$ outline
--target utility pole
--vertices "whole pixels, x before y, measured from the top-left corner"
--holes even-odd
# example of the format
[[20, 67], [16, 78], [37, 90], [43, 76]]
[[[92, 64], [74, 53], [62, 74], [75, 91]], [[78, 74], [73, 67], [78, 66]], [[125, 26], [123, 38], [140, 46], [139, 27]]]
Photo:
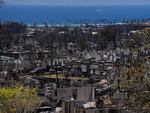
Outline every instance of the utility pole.
[[56, 62], [55, 64], [55, 68], [56, 80], [57, 88], [59, 88], [59, 84], [58, 73], [58, 67]]
[[115, 62], [117, 63], [117, 76], [118, 74], [117, 79], [117, 83], [118, 91], [120, 91], [120, 67], [119, 63], [120, 61]]

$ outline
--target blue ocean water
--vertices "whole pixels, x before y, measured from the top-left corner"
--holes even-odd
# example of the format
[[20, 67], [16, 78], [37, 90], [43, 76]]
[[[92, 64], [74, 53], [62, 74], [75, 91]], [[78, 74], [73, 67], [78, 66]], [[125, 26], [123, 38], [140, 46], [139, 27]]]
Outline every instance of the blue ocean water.
[[28, 24], [36, 23], [38, 24], [42, 24], [46, 22], [46, 23], [51, 24], [55, 24], [78, 23], [82, 23], [89, 22], [93, 23], [100, 22], [97, 20], [103, 20], [119, 22], [120, 21], [130, 19], [139, 19], [150, 18], [150, 6], [21, 6], [9, 5], [5, 5], [1, 7], [0, 8], [0, 20], [3, 21], [15, 21], [22, 22]]

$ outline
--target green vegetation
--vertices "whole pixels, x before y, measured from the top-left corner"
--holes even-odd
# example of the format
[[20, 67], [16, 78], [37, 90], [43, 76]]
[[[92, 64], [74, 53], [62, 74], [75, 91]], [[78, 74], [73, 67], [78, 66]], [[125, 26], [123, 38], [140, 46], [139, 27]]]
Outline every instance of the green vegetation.
[[32, 89], [21, 87], [17, 87], [13, 88], [1, 88], [0, 91], [0, 113], [26, 113], [28, 111], [32, 111], [37, 107], [39, 106], [40, 101], [36, 94], [36, 89]]
[[[139, 60], [135, 58], [131, 59], [130, 63], [125, 67], [124, 66], [122, 70], [121, 68], [121, 72], [119, 78], [120, 83], [119, 85], [121, 90], [126, 92], [127, 95], [126, 100], [127, 109], [132, 109], [133, 111], [133, 113], [137, 113], [141, 111], [143, 113], [149, 113], [150, 109], [150, 75], [149, 77], [150, 71], [150, 57], [148, 56], [140, 56], [142, 57], [141, 60]], [[150, 34], [150, 29], [148, 28], [145, 29], [134, 33], [133, 33], [130, 39], [133, 43], [136, 48], [133, 50], [139, 52], [140, 48], [149, 48]]]
[[150, 67], [145, 65], [144, 63], [137, 63], [136, 65], [128, 68], [126, 68], [123, 70], [122, 71], [120, 79], [121, 83], [120, 84], [122, 90], [126, 92], [127, 92], [127, 104], [128, 108], [136, 110], [140, 109], [141, 110], [149, 111], [150, 109], [150, 91], [149, 93], [150, 87], [150, 78], [148, 76], [150, 69]]
[[133, 47], [133, 48], [137, 48], [142, 47], [148, 45], [149, 45], [150, 41], [150, 29], [149, 28], [145, 28], [144, 30], [135, 31], [134, 33], [131, 33], [131, 35], [129, 39], [129, 45]]
[[[81, 77], [67, 77], [67, 79], [72, 80], [90, 80], [88, 78], [84, 77], [85, 78]], [[42, 77], [47, 78], [57, 78], [55, 74], [51, 74], [53, 75], [42, 75]], [[66, 78], [64, 74], [58, 74], [58, 79], [65, 79]]]

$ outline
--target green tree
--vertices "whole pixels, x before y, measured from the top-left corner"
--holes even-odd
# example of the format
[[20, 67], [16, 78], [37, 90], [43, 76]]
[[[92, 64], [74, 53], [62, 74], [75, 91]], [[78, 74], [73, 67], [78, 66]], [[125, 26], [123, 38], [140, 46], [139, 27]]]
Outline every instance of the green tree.
[[[128, 109], [132, 109], [133, 111], [133, 113], [149, 113], [150, 109], [150, 80], [149, 76], [150, 72], [150, 58], [148, 57], [147, 56], [143, 62], [141, 62], [131, 61], [131, 62], [128, 67], [125, 68], [121, 70], [120, 79], [120, 86], [121, 90], [126, 92], [127, 96], [126, 100], [126, 104]], [[140, 110], [142, 111], [139, 111]]]
[[0, 113], [26, 113], [28, 111], [32, 111], [37, 107], [38, 107], [40, 103], [40, 99], [37, 97], [36, 93], [36, 89], [32, 89], [21, 87], [17, 87], [13, 88], [1, 88], [0, 91]]
[[136, 48], [140, 48], [140, 47], [149, 45], [150, 41], [150, 28], [146, 28], [143, 30], [135, 31], [134, 33], [130, 33], [130, 37], [127, 45], [129, 45], [131, 47]]

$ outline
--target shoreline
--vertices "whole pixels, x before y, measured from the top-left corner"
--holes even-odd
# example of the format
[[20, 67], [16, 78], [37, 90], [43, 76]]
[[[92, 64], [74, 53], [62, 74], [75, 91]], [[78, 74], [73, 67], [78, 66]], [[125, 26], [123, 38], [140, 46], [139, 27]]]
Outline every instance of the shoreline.
[[52, 24], [46, 23], [46, 22], [42, 24], [43, 23], [35, 23], [33, 22], [32, 24], [28, 24], [23, 22], [13, 21], [1, 21], [0, 19], [0, 23], [2, 24], [7, 23], [17, 23], [22, 24], [28, 27], [38, 27], [42, 28], [47, 27], [83, 27], [90, 26], [101, 27], [105, 26], [118, 25], [128, 25], [132, 24], [137, 25], [145, 25], [150, 26], [150, 19], [145, 19], [146, 21], [137, 22], [136, 20], [132, 22], [127, 22], [129, 23], [125, 22], [113, 22], [99, 23], [91, 23], [93, 22], [89, 23], [91, 22], [87, 23], [78, 23], [80, 24], [73, 23], [75, 24], [71, 23], [66, 23], [58, 24], [60, 23]]
[[[82, 27], [91, 26], [100, 27], [105, 26], [118, 25], [125, 25], [136, 24], [134, 25], [138, 24], [137, 25], [141, 24], [142, 25], [146, 25], [150, 26], [150, 22], [145, 22], [143, 23], [106, 23], [102, 24], [96, 23], [80, 24], [45, 24], [47, 25], [43, 24], [36, 24], [36, 27]], [[35, 25], [31, 24], [24, 24], [28, 26], [26, 27], [32, 27]]]

